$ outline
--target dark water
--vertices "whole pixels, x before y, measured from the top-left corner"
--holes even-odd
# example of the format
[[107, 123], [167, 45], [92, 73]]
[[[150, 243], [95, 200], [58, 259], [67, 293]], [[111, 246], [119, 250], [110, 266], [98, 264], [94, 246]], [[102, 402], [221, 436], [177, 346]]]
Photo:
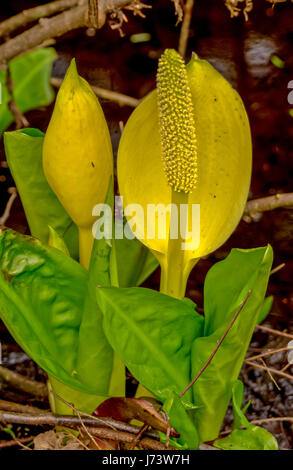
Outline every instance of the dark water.
[[[247, 23], [241, 17], [231, 20], [222, 0], [196, 0], [190, 34], [187, 58], [194, 51], [211, 62], [237, 88], [243, 99], [250, 119], [253, 137], [254, 159], [250, 198], [293, 191], [293, 117], [289, 114], [291, 108], [288, 102], [288, 82], [293, 79], [293, 4], [289, 2], [278, 4], [273, 10], [269, 3], [261, 0], [256, 1]], [[177, 47], [179, 34], [172, 4], [169, 0], [156, 1], [144, 20], [127, 12], [128, 22], [123, 25], [124, 38], [106, 26], [91, 39], [82, 31], [73, 32], [58, 40], [56, 47], [59, 57], [54, 66], [53, 74], [59, 77], [63, 76], [71, 58], [76, 57], [79, 71], [90, 83], [141, 98], [154, 87], [157, 61], [163, 50], [168, 47]], [[224, 258], [232, 247], [250, 248], [271, 243], [274, 249], [275, 257], [274, 265], [286, 263], [285, 268], [271, 278], [268, 293], [274, 295], [274, 307], [265, 324], [275, 328], [293, 333], [293, 211], [281, 209], [263, 215], [257, 222], [248, 223], [241, 221], [237, 229], [227, 243], [207, 259], [201, 261], [191, 275], [188, 285], [188, 295], [201, 306], [203, 282], [207, 271], [215, 261]], [[276, 377], [280, 390], [276, 388], [267, 373], [244, 366], [242, 376], [246, 386], [246, 398], [252, 401], [248, 414], [248, 418], [256, 418], [293, 415], [293, 383]], [[113, 145], [116, 151], [120, 136], [119, 121], [126, 122], [132, 110], [106, 101], [101, 101], [110, 127]], [[28, 364], [2, 327], [0, 336], [7, 346], [3, 356], [12, 365], [22, 368], [32, 376], [40, 374], [39, 370], [28, 368]], [[288, 341], [257, 331], [251, 346], [257, 348], [274, 348], [285, 346]], [[270, 426], [283, 448], [293, 448], [292, 425], [286, 423]], [[31, 126], [46, 130], [53, 106], [48, 109], [32, 111], [26, 114]], [[23, 232], [28, 231], [20, 202], [17, 198], [7, 225]], [[0, 19], [16, 13], [25, 7], [35, 6], [36, 2], [13, 0], [0, 7]], [[7, 169], [0, 169], [7, 181], [0, 182], [0, 207], [2, 212], [7, 200], [7, 188], [12, 182]], [[286, 365], [286, 357], [282, 353], [266, 363], [279, 369]], [[135, 45], [131, 40], [132, 34], [149, 33], [150, 40]], [[159, 273], [155, 273], [145, 285], [158, 288]], [[282, 68], [273, 64], [275, 57], [282, 59]], [[293, 374], [293, 366], [286, 371]]]

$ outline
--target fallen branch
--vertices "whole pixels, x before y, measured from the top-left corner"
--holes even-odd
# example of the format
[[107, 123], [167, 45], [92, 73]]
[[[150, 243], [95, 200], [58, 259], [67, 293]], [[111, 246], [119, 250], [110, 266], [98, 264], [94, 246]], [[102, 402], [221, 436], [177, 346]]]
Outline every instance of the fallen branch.
[[35, 396], [42, 398], [47, 398], [47, 388], [45, 384], [30, 379], [16, 372], [10, 370], [0, 365], [0, 379], [1, 379], [17, 389], [29, 394]]
[[45, 17], [51, 16], [62, 11], [77, 5], [81, 0], [57, 0], [44, 5], [42, 5], [22, 11], [22, 12], [4, 21], [0, 25], [0, 38], [7, 35], [21, 27]]
[[19, 413], [28, 413], [37, 415], [42, 414], [46, 414], [50, 412], [39, 408], [33, 406], [20, 404], [18, 403], [13, 402], [0, 399], [0, 410]]
[[[116, 421], [110, 418], [99, 418], [99, 420], [91, 418], [82, 418], [83, 424], [90, 429], [91, 435], [104, 439], [109, 439], [128, 443], [132, 443], [135, 437], [140, 434], [141, 428], [121, 422]], [[81, 426], [80, 417], [65, 415], [60, 415], [56, 416], [50, 413], [43, 415], [22, 414], [0, 411], [0, 422], [8, 424], [16, 424], [34, 426], [38, 426], [47, 425], [56, 427], [66, 427], [74, 429], [79, 429]], [[146, 432], [144, 437], [139, 441], [139, 445], [146, 449], [162, 450], [165, 449], [165, 445], [159, 442], [159, 437], [156, 433]], [[110, 426], [112, 429], [106, 426]]]
[[206, 362], [198, 373], [195, 377], [190, 383], [179, 395], [180, 398], [190, 389], [203, 373], [211, 362], [213, 358], [219, 349], [225, 338], [235, 322], [246, 303], [248, 299], [251, 294], [251, 291], [248, 291], [248, 292], [235, 314], [228, 326], [226, 330], [222, 336], [218, 342], [217, 340], [217, 345], [212, 353]]
[[[96, 95], [101, 98], [109, 100], [116, 102], [120, 105], [122, 106], [124, 105], [132, 107], [136, 107], [138, 105], [140, 101], [132, 97], [116, 92], [99, 87], [90, 85]], [[50, 81], [53, 86], [59, 88], [61, 85], [63, 80], [58, 78], [53, 77]]]
[[293, 207], [293, 193], [285, 193], [281, 194], [276, 194], [272, 196], [265, 197], [252, 200], [248, 201], [244, 211], [244, 215], [252, 216], [258, 213], [272, 210], [283, 207]]

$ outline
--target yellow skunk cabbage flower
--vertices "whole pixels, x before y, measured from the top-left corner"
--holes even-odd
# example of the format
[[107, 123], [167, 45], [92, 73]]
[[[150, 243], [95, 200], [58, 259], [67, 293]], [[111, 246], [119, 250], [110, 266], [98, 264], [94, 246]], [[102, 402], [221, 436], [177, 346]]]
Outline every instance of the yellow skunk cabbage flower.
[[[157, 89], [150, 93], [132, 114], [127, 123], [121, 139], [118, 155], [118, 182], [124, 206], [139, 204], [144, 208], [143, 217], [137, 217], [132, 228], [138, 238], [154, 253], [161, 265], [161, 291], [179, 298], [184, 296], [189, 273], [199, 258], [209, 254], [223, 244], [235, 229], [242, 215], [249, 189], [251, 173], [252, 151], [250, 129], [246, 112], [240, 96], [221, 75], [205, 60], [201, 60], [194, 54], [187, 67], [176, 51], [167, 49], [159, 61], [157, 80]], [[171, 223], [185, 220], [184, 236], [171, 236]], [[157, 228], [164, 209], [166, 218], [166, 236], [161, 236]], [[194, 205], [199, 205], [200, 219], [192, 217]], [[184, 206], [189, 214], [180, 219]], [[183, 250], [182, 240], [189, 242]], [[129, 222], [133, 216], [130, 211], [128, 215]], [[199, 236], [191, 237], [197, 230]], [[149, 213], [155, 215], [150, 219]]]
[[79, 229], [79, 240], [80, 262], [84, 267], [88, 268], [93, 243], [92, 226], [94, 219], [92, 212], [94, 206], [99, 203], [104, 203], [110, 179], [113, 173], [113, 157], [110, 137], [108, 127], [101, 107], [89, 84], [83, 78], [78, 75], [74, 58], [73, 59], [58, 93], [54, 110], [45, 136], [43, 150], [43, 169], [48, 182], [66, 210]]

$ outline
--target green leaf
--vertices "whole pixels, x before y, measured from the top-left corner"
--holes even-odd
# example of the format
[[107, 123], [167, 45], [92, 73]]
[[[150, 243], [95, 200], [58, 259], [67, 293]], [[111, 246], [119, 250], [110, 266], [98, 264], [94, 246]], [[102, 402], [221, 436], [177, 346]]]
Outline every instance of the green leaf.
[[[117, 395], [124, 396], [125, 392], [125, 367], [115, 355], [105, 335], [103, 328], [103, 315], [97, 303], [96, 294], [96, 285], [111, 286], [113, 282], [113, 265], [115, 262], [114, 240], [109, 240], [105, 238], [95, 239], [90, 262], [88, 287], [82, 314], [82, 320], [79, 333], [78, 348], [77, 375], [80, 380], [91, 388], [99, 390], [101, 394]], [[114, 199], [113, 188], [113, 183], [111, 180], [109, 186], [105, 203], [109, 205], [113, 212], [113, 203]], [[111, 265], [112, 267], [112, 277], [111, 274]]]
[[59, 236], [57, 232], [50, 226], [48, 226], [49, 230], [49, 236], [48, 245], [53, 247], [57, 249], [62, 252], [68, 256], [70, 256], [70, 254], [66, 245], [63, 238]]
[[[56, 393], [82, 411], [91, 412], [108, 397], [111, 390], [111, 374], [113, 365], [118, 368], [113, 352], [102, 330], [102, 319], [99, 315], [96, 299], [91, 313], [97, 320], [98, 328], [92, 332], [88, 330], [84, 340], [88, 348], [88, 361], [81, 357], [81, 366], [85, 371], [83, 376], [78, 375], [79, 336], [85, 300], [88, 292], [88, 272], [60, 250], [43, 245], [38, 240], [9, 231], [0, 231], [0, 315], [8, 329], [18, 343], [49, 375], [52, 388]], [[57, 412], [69, 413], [71, 409], [52, 397]], [[124, 377], [119, 376], [119, 385], [123, 395], [125, 383], [125, 367], [119, 362]], [[107, 364], [108, 350], [111, 358]], [[95, 284], [91, 291], [95, 294]], [[90, 380], [83, 380], [84, 376]]]
[[214, 444], [217, 447], [224, 450], [278, 450], [278, 445], [276, 440], [273, 435], [261, 427], [250, 424], [244, 414], [247, 408], [247, 404], [242, 410], [241, 408], [243, 397], [243, 392], [244, 388], [243, 384], [239, 379], [233, 384], [232, 393], [232, 397], [234, 417], [233, 430], [231, 434], [225, 438], [216, 440]]
[[5, 132], [4, 141], [7, 160], [9, 167], [15, 182], [20, 196], [32, 235], [40, 240], [44, 243], [48, 243], [49, 237], [49, 225], [53, 228], [61, 238], [63, 238], [72, 256], [78, 260], [78, 236], [76, 227], [47, 182], [42, 167], [42, 149], [44, 134], [36, 129], [26, 129], [12, 132]]
[[115, 239], [118, 272], [119, 286], [122, 287], [136, 287], [143, 283], [158, 266], [158, 262], [154, 255], [137, 239], [128, 239], [124, 237], [123, 239]]
[[10, 230], [0, 232], [0, 312], [2, 320], [18, 344], [49, 374], [70, 386], [86, 391], [88, 390], [73, 378], [76, 358], [76, 348], [83, 304], [87, 286], [87, 272], [76, 262], [58, 250], [44, 246], [36, 239], [20, 235]]
[[225, 438], [214, 441], [214, 445], [220, 449], [225, 450], [278, 450], [278, 445], [276, 440], [273, 435], [263, 428], [256, 426], [252, 426], [247, 429], [243, 430], [238, 429], [233, 431], [230, 435]]
[[[245, 416], [244, 412], [241, 408], [243, 399], [244, 390], [244, 386], [242, 381], [240, 380], [236, 380], [232, 388], [232, 399], [234, 418], [233, 426], [233, 430], [236, 429], [240, 429], [241, 427], [245, 427], [249, 426], [249, 422]], [[247, 408], [247, 406], [245, 406], [245, 411]]]
[[[35, 50], [12, 60], [8, 63], [13, 83], [13, 98], [19, 109], [23, 112], [42, 106], [50, 105], [54, 98], [54, 92], [50, 84], [50, 80], [53, 62], [57, 56], [56, 51], [52, 48], [44, 48]], [[0, 107], [0, 135], [14, 120], [12, 114], [8, 108], [8, 104], [11, 98], [6, 87], [6, 71], [0, 71], [0, 80], [2, 88], [2, 103]]]
[[241, 312], [210, 364], [199, 378], [193, 387], [193, 402], [200, 407], [195, 412], [196, 420], [201, 442], [213, 440], [217, 437], [232, 394], [232, 386], [238, 376], [260, 312], [266, 290], [273, 257], [272, 248], [268, 247], [249, 250], [243, 250], [233, 249], [226, 259], [214, 265], [207, 274], [204, 289], [204, 304], [205, 318], [204, 337], [195, 339], [192, 349], [192, 377], [196, 376], [215, 349], [217, 342], [223, 335], [249, 290], [253, 291]]
[[185, 438], [188, 433], [184, 433], [185, 427], [193, 428], [194, 432], [190, 437], [189, 444], [191, 448], [195, 448], [197, 444], [196, 432], [185, 409], [185, 404], [193, 398], [190, 390], [182, 400], [172, 400], [190, 383], [190, 354], [192, 342], [202, 333], [203, 325], [203, 318], [194, 311], [194, 305], [148, 289], [140, 288], [106, 288], [98, 287], [97, 292], [98, 303], [104, 315], [104, 330], [111, 345], [135, 377], [162, 402], [172, 401], [170, 421], [172, 425], [176, 422], [178, 432], [183, 432]]

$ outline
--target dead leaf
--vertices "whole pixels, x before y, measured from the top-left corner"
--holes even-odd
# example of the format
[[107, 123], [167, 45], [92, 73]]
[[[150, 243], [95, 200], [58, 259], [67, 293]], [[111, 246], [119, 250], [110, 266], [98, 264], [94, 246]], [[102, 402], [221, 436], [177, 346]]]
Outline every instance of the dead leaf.
[[34, 450], [84, 450], [84, 448], [78, 441], [71, 437], [69, 433], [61, 432], [56, 433], [54, 430], [51, 430], [40, 434], [34, 438]]

